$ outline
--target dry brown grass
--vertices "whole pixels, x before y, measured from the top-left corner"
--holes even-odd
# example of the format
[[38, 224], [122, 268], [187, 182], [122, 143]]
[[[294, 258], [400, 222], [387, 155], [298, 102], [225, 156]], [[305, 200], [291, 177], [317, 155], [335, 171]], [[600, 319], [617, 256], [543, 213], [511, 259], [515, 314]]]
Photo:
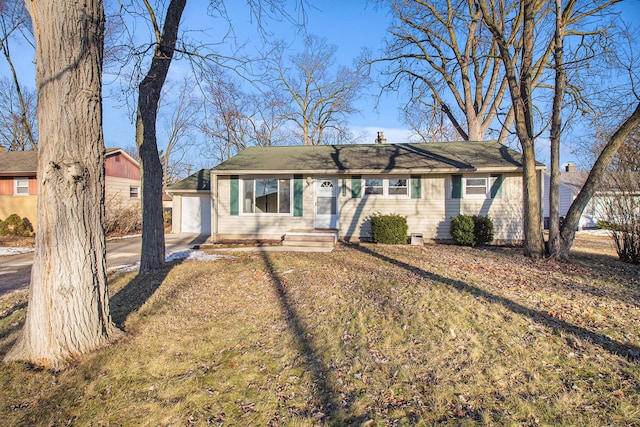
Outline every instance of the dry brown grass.
[[[611, 255], [577, 252], [575, 262], [567, 264], [524, 258], [518, 249], [474, 249], [443, 245], [422, 246], [339, 246], [332, 254], [252, 253], [213, 262], [187, 261], [145, 281], [128, 274], [111, 280], [113, 312], [128, 334], [111, 347], [77, 359], [69, 370], [53, 373], [14, 363], [1, 365], [0, 418], [8, 425], [355, 425], [431, 425], [441, 423], [472, 425], [640, 425], [640, 369], [637, 358], [640, 344], [640, 269], [618, 262]], [[25, 292], [12, 294], [0, 300], [0, 354], [7, 351], [24, 316]]]
[[26, 247], [33, 248], [35, 245], [35, 237], [11, 236], [0, 236], [0, 247]]

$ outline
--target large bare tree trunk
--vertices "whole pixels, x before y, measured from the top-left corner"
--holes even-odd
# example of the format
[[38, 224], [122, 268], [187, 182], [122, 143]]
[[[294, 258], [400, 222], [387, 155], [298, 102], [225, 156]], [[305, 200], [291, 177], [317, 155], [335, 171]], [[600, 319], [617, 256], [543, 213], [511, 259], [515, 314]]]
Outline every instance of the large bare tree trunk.
[[542, 233], [541, 221], [540, 188], [536, 171], [535, 150], [535, 142], [533, 124], [534, 107], [532, 103], [533, 75], [533, 63], [534, 33], [536, 10], [536, 2], [532, 0], [523, 0], [520, 13], [522, 29], [522, 43], [520, 64], [517, 63], [517, 59], [512, 55], [503, 24], [495, 21], [486, 2], [481, 0], [476, 3], [482, 12], [482, 17], [497, 43], [508, 83], [512, 102], [515, 122], [515, 131], [520, 142], [523, 156], [524, 228], [524, 251], [526, 255], [536, 257], [544, 255], [544, 241]]
[[97, 348], [120, 333], [110, 320], [105, 261], [106, 247], [103, 225], [104, 207], [104, 152], [102, 127], [101, 83], [104, 16], [102, 1], [98, 0], [75, 2], [65, 0], [31, 1], [26, 2], [32, 18], [36, 43], [36, 67], [40, 148], [39, 152], [36, 248], [31, 278], [30, 293], [26, 321], [20, 337], [4, 360], [25, 360], [55, 368], [62, 367], [67, 357]]
[[560, 232], [561, 240], [560, 250], [558, 256], [562, 259], [568, 259], [570, 250], [575, 237], [575, 231], [579, 223], [580, 217], [584, 209], [597, 190], [604, 176], [605, 172], [619, 149], [634, 129], [640, 125], [640, 102], [632, 114], [618, 129], [611, 137], [598, 157], [584, 185], [570, 207]]
[[164, 224], [162, 207], [163, 181], [163, 170], [158, 151], [156, 132], [156, 123], [159, 99], [173, 56], [181, 17], [187, 0], [172, 0], [169, 5], [161, 34], [151, 6], [145, 1], [149, 13], [156, 29], [156, 45], [150, 68], [145, 77], [139, 86], [139, 93], [136, 126], [136, 141], [139, 151], [142, 169], [142, 189], [143, 193], [142, 204], [143, 211], [140, 273], [144, 274], [158, 271], [164, 266], [165, 254]]

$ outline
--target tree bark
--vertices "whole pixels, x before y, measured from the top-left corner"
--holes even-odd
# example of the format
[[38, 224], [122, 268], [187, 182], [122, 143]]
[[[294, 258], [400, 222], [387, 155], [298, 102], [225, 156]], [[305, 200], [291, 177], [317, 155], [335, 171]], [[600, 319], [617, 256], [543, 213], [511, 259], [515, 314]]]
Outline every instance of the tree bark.
[[570, 207], [560, 232], [561, 242], [558, 258], [567, 260], [575, 237], [575, 232], [584, 209], [600, 185], [604, 176], [606, 170], [619, 149], [634, 129], [640, 125], [640, 102], [631, 115], [618, 129], [611, 137], [598, 157], [584, 185]]
[[539, 257], [545, 254], [541, 223], [540, 188], [536, 170], [535, 151], [534, 147], [535, 143], [533, 125], [533, 109], [531, 93], [533, 86], [533, 64], [534, 32], [536, 9], [536, 4], [534, 0], [523, 0], [521, 10], [518, 14], [522, 22], [522, 43], [520, 65], [511, 53], [509, 44], [505, 35], [503, 24], [495, 21], [485, 1], [478, 1], [477, 5], [482, 10], [482, 17], [497, 43], [508, 83], [512, 102], [515, 122], [515, 131], [520, 142], [523, 156], [524, 230], [524, 251], [527, 256]]
[[[149, 70], [139, 86], [139, 93], [136, 123], [136, 141], [140, 155], [142, 171], [142, 207], [143, 211], [140, 273], [144, 274], [158, 271], [164, 266], [165, 256], [164, 223], [162, 206], [163, 184], [163, 170], [158, 151], [156, 132], [156, 123], [159, 99], [174, 54], [181, 17], [187, 0], [172, 0], [168, 7], [161, 35], [156, 24], [156, 46]], [[145, 2], [154, 22], [155, 18], [149, 5]]]
[[[562, 0], [555, 0], [556, 25], [554, 38], [555, 42], [554, 56], [555, 70], [555, 83], [550, 133], [550, 170], [549, 205], [549, 236], [547, 244], [547, 252], [550, 258], [557, 258], [559, 254], [561, 241], [560, 240], [559, 195], [560, 173], [560, 151], [562, 119], [562, 109], [563, 99], [566, 87], [566, 77], [563, 54], [564, 22], [563, 15]], [[569, 0], [568, 10], [573, 9], [574, 0]]]
[[36, 251], [34, 256], [26, 321], [18, 341], [6, 356], [4, 360], [25, 360], [56, 369], [64, 366], [66, 358], [95, 349], [120, 333], [110, 319], [106, 273], [106, 245], [103, 225], [104, 211], [104, 150], [102, 126], [101, 84], [104, 17], [102, 1], [69, 2], [65, 0], [31, 1], [26, 2], [32, 19], [36, 43], [36, 70], [40, 148], [39, 152]]

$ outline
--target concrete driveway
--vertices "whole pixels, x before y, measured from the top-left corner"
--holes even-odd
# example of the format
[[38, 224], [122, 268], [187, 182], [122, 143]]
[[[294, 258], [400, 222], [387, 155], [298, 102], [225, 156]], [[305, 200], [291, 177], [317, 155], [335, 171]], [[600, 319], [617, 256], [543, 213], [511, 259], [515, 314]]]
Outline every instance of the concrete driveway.
[[[28, 287], [30, 280], [31, 267], [33, 262], [33, 252], [15, 255], [0, 256], [0, 296], [19, 289], [24, 289]], [[126, 238], [114, 239], [107, 241], [107, 268], [112, 268], [117, 266], [134, 264], [139, 261], [141, 248], [141, 236]], [[208, 236], [204, 236], [193, 234], [165, 234], [166, 255], [188, 249], [205, 241]]]

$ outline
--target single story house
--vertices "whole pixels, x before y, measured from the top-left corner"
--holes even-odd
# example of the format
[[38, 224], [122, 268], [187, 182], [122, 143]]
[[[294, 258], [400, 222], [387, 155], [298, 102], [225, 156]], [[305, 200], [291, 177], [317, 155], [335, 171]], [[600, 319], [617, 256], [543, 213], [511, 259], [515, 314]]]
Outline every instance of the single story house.
[[[38, 151], [23, 151], [17, 152], [0, 151], [0, 219], [4, 219], [14, 213], [28, 219], [35, 228], [36, 223], [37, 178]], [[105, 206], [116, 209], [129, 206], [140, 206], [141, 188], [141, 179], [140, 164], [123, 150], [118, 148], [107, 148], [105, 155]]]
[[[231, 239], [286, 239], [287, 234], [318, 230], [331, 230], [339, 237], [348, 240], [367, 240], [371, 238], [370, 216], [375, 213], [393, 213], [406, 216], [410, 234], [420, 234], [424, 239], [449, 240], [450, 218], [462, 214], [490, 215], [494, 223], [496, 241], [521, 241], [523, 237], [523, 180], [521, 154], [498, 142], [473, 142], [421, 143], [251, 147], [210, 170], [202, 170], [167, 189], [173, 196], [173, 231], [210, 234], [212, 241]], [[545, 166], [538, 163], [536, 167], [540, 184]]]

